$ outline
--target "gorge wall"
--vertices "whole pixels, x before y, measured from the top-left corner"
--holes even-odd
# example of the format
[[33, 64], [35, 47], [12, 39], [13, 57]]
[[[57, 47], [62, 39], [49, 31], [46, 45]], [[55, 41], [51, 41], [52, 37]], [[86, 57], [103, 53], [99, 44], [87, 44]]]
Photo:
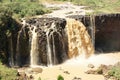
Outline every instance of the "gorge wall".
[[[67, 35], [65, 33], [64, 29], [66, 25], [66, 21], [65, 19], [55, 18], [31, 18], [33, 19], [23, 20], [22, 25], [23, 23], [23, 25], [18, 36], [20, 36], [18, 40], [18, 51], [17, 55], [18, 59], [17, 61], [18, 65], [20, 65], [24, 64], [19, 62], [23, 61], [27, 63], [27, 61], [28, 61], [31, 66], [36, 65], [47, 65], [47, 66], [61, 63], [67, 59], [67, 53], [68, 49], [67, 45], [68, 45], [67, 39], [65, 39]], [[23, 59], [26, 54], [26, 60], [23, 60]], [[26, 50], [26, 51], [24, 50], [25, 48]], [[20, 52], [23, 51], [25, 52]], [[24, 42], [26, 43], [23, 43]], [[22, 44], [24, 45], [21, 45]]]
[[67, 16], [69, 17], [80, 21], [85, 25], [87, 29], [89, 34], [91, 37], [93, 41], [92, 41], [95, 47], [96, 52], [109, 52], [120, 51], [120, 36], [119, 38], [120, 32], [120, 14], [99, 14], [101, 15], [96, 15], [88, 16], [90, 15], [84, 16], [77, 15], [71, 16]]
[[99, 49], [97, 50], [101, 49], [104, 53], [105, 52], [120, 51], [120, 14], [113, 14], [109, 15], [102, 15], [96, 16], [95, 21], [96, 30], [95, 37], [95, 44], [96, 50]]
[[[5, 59], [5, 63], [8, 62], [10, 66], [20, 66], [39, 65], [46, 65], [48, 66], [52, 64], [53, 65], [63, 63], [66, 59], [70, 58], [75, 57], [81, 54], [85, 54], [87, 58], [88, 57], [92, 54], [94, 53], [94, 47], [97, 52], [103, 52], [120, 51], [120, 36], [119, 38], [120, 32], [120, 14], [101, 14], [103, 15], [99, 15], [87, 16], [89, 15], [83, 16], [79, 15], [67, 16], [70, 17], [66, 19], [58, 18], [39, 18], [23, 19], [21, 24], [11, 19], [11, 23], [10, 21], [6, 23], [7, 25], [3, 28], [0, 29], [2, 31], [0, 35], [0, 57], [4, 58]], [[69, 19], [72, 18], [74, 19]]]
[[[85, 26], [80, 22], [76, 20], [72, 19], [53, 18], [52, 18], [31, 18], [33, 19], [23, 20], [22, 25], [23, 25], [21, 29], [18, 33], [17, 44], [17, 53], [16, 55], [17, 65], [22, 65], [28, 63], [26, 62], [28, 61], [31, 66], [41, 65], [45, 65], [49, 66], [58, 64], [63, 63], [66, 59], [78, 56], [81, 54], [83, 54], [87, 57], [94, 53], [94, 49], [92, 43], [91, 45], [91, 41], [90, 36], [89, 36]], [[22, 61], [27, 63], [22, 63], [21, 63]], [[26, 59], [25, 57], [26, 55]], [[25, 58], [26, 60], [24, 60]]]

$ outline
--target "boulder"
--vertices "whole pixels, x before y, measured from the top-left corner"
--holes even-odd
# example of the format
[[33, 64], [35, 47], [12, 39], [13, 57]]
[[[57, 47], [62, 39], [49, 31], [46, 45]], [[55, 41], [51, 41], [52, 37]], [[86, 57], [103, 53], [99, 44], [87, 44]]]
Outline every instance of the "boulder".
[[41, 68], [32, 68], [31, 72], [42, 73], [43, 69]]
[[88, 64], [89, 69], [90, 68], [94, 68], [95, 66], [92, 64]]

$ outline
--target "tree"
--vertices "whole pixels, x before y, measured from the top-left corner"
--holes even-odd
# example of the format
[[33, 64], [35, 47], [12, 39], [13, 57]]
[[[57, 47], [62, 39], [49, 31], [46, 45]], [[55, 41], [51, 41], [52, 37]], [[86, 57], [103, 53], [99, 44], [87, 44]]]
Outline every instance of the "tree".
[[1, 0], [0, 0], [1, 3], [3, 1]]

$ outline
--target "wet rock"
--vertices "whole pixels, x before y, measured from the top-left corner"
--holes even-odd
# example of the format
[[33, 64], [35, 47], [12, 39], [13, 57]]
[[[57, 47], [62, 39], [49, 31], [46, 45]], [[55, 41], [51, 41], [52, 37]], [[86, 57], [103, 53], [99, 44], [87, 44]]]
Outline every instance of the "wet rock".
[[16, 76], [18, 77], [14, 80], [28, 80], [28, 76], [23, 72], [18, 72]]
[[108, 74], [108, 72], [112, 67], [110, 64], [109, 66], [101, 64], [98, 68], [99, 69], [93, 70], [89, 70], [84, 73], [91, 74], [99, 74], [104, 75]]
[[94, 68], [95, 66], [92, 64], [88, 64], [89, 69], [90, 68]]
[[31, 72], [42, 73], [43, 69], [41, 68], [32, 68]]
[[16, 76], [20, 76], [20, 75], [19, 71]]
[[98, 73], [94, 70], [89, 70], [84, 73], [88, 74], [94, 74]]
[[67, 71], [64, 71], [65, 74], [71, 74]]
[[103, 74], [104, 75], [108, 73], [108, 72], [112, 67], [110, 64], [109, 66], [101, 64], [99, 68], [97, 70], [98, 75], [99, 74]]
[[75, 77], [71, 80], [82, 80], [82, 79], [78, 77]]
[[[67, 58], [68, 46], [66, 40], [65, 42], [65, 38], [67, 38], [65, 34], [64, 28], [66, 27], [66, 20], [62, 18], [47, 18], [41, 17], [43, 18], [35, 18], [27, 19], [23, 22], [25, 22], [24, 27], [21, 28], [21, 32], [20, 37], [18, 41], [17, 51], [17, 55], [15, 55], [15, 57], [17, 61], [16, 63], [19, 63], [18, 67], [19, 66], [24, 66], [25, 64], [29, 64], [30, 62], [30, 58], [31, 60], [30, 55], [31, 51], [32, 39], [34, 35], [32, 34], [36, 33], [37, 38], [36, 43], [37, 41], [38, 45], [36, 49], [38, 50], [36, 55], [38, 56], [33, 56], [36, 57], [36, 61], [36, 65], [46, 65], [48, 64], [47, 59], [47, 55], [48, 57], [47, 52], [48, 52], [46, 47], [48, 44], [47, 39], [49, 39], [50, 46], [51, 51], [51, 55], [55, 57], [53, 58], [52, 59], [52, 64], [58, 64], [64, 62]], [[26, 36], [27, 34], [27, 36], [28, 37], [24, 36], [24, 32]], [[26, 28], [26, 24], [27, 26], [27, 31]], [[49, 34], [47, 37], [47, 33]]]
[[31, 74], [30, 76], [30, 80], [33, 80], [34, 78]]
[[26, 76], [25, 72], [18, 72], [16, 76], [21, 76], [22, 77]]

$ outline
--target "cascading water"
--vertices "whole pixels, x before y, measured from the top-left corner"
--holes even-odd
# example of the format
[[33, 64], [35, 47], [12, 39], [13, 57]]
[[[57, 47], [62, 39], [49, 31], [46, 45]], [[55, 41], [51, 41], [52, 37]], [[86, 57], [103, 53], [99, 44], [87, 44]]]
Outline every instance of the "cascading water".
[[[9, 55], [9, 62], [10, 66], [27, 66], [34, 64], [35, 65], [48, 65], [48, 66], [52, 64], [52, 65], [61, 63], [65, 61], [68, 57], [69, 55], [69, 58], [75, 57], [81, 54], [83, 54], [87, 57], [94, 53], [94, 49], [93, 46], [95, 46], [97, 51], [99, 52], [104, 51], [108, 51], [108, 52], [116, 50], [119, 51], [119, 27], [118, 29], [119, 23], [119, 14], [117, 15], [108, 15], [104, 14], [106, 15], [90, 16], [82, 16], [78, 15], [71, 17], [68, 19], [54, 18], [34, 18], [26, 20], [23, 20], [22, 24], [24, 25], [22, 26], [17, 24], [16, 27], [15, 31], [13, 30], [10, 37], [9, 35], [7, 38], [8, 47], [6, 44], [6, 48], [5, 50]], [[37, 61], [34, 60], [35, 52], [34, 50], [37, 50], [38, 55], [35, 59], [37, 58]], [[34, 49], [33, 44], [37, 44], [36, 47], [38, 48]], [[78, 21], [82, 21], [86, 26], [86, 27], [81, 23]], [[112, 25], [109, 23], [113, 22]], [[106, 27], [109, 26], [110, 28]], [[74, 18], [72, 19], [70, 19], [70, 18]], [[100, 36], [102, 35], [103, 37]], [[67, 21], [67, 25], [66, 23]], [[36, 27], [36, 31], [35, 29]], [[96, 27], [96, 31], [95, 29]], [[107, 28], [107, 32], [106, 30]], [[114, 39], [115, 37], [115, 41]], [[92, 43], [93, 41], [93, 45]], [[32, 56], [31, 54], [32, 52]], [[49, 56], [48, 54], [49, 52]]]
[[94, 46], [95, 44], [95, 19], [94, 15], [91, 15], [90, 18], [90, 24], [91, 28], [90, 26], [91, 31], [90, 29], [91, 33], [90, 31], [91, 35], [91, 39]]
[[9, 41], [10, 47], [9, 45], [10, 53], [11, 53], [9, 59], [10, 60], [9, 64], [10, 66], [14, 66], [14, 61], [13, 54], [14, 56], [13, 52], [13, 48], [12, 37], [10, 35], [10, 39], [9, 37], [10, 40]]
[[46, 33], [47, 37], [47, 64], [48, 66], [52, 65], [52, 57], [51, 46], [50, 48], [51, 44], [50, 46], [49, 36], [49, 32]]
[[[47, 65], [50, 66], [51, 66], [58, 63], [57, 59], [56, 58], [56, 49], [54, 37], [54, 33], [58, 34], [58, 39], [61, 35], [58, 31], [56, 27], [55, 23], [52, 23], [50, 28], [49, 28], [47, 32], [46, 30], [47, 42], [47, 63], [48, 61]], [[61, 41], [63, 40], [58, 40]], [[64, 46], [63, 45], [63, 47], [64, 47]], [[64, 49], [63, 48], [63, 50], [64, 50]], [[63, 53], [64, 53], [64, 52], [63, 51]]]
[[21, 32], [21, 29], [18, 33], [17, 41], [16, 54], [16, 61], [15, 65], [20, 65], [20, 60], [19, 57], [20, 59], [19, 47], [20, 44], [19, 44]]
[[38, 41], [36, 29], [36, 25], [35, 27], [34, 25], [33, 30], [31, 30], [32, 35], [31, 44], [30, 58], [30, 64], [31, 66], [38, 65], [39, 61], [38, 57], [39, 55], [38, 47], [39, 49], [38, 45]]
[[[19, 52], [19, 47], [21, 47], [19, 42], [21, 37], [20, 37], [22, 33], [27, 33], [29, 36], [29, 46], [30, 66], [33, 67], [31, 66], [45, 65], [50, 66], [64, 62], [68, 57], [70, 58], [75, 57], [81, 54], [83, 54], [87, 57], [89, 57], [92, 53], [93, 55], [94, 50], [93, 46], [91, 42], [91, 40], [88, 34], [84, 25], [78, 21], [73, 19], [67, 19], [51, 18], [41, 18], [39, 19], [35, 19], [27, 21], [23, 21], [23, 26], [19, 32], [18, 34], [17, 49], [17, 57], [19, 57], [19, 55], [23, 55]], [[27, 28], [28, 28], [28, 31], [24, 29]], [[19, 60], [18, 58], [18, 62], [19, 64]], [[27, 36], [26, 34], [25, 36]], [[24, 37], [23, 38], [24, 40]]]
[[[57, 24], [61, 24], [57, 22], [53, 22], [55, 21], [49, 23], [49, 25], [46, 25], [46, 20], [45, 22], [41, 24], [37, 23], [37, 20], [36, 23], [32, 24], [30, 24], [26, 23], [29, 29], [29, 31], [30, 35], [29, 33], [30, 49], [31, 47], [30, 52], [30, 65], [32, 66], [41, 65], [39, 64], [43, 65], [41, 64], [45, 65], [50, 66], [61, 63], [62, 62], [67, 58], [66, 55], [67, 57], [65, 49], [64, 35], [62, 35], [63, 33], [62, 28], [60, 28], [61, 26]], [[41, 45], [45, 44], [44, 45], [44, 46]], [[47, 60], [47, 65], [46, 63]]]
[[68, 44], [69, 50], [68, 54], [70, 58], [73, 57], [75, 57], [81, 54], [82, 54], [87, 57], [88, 57], [95, 52], [94, 51], [93, 45], [91, 41], [90, 36], [89, 36], [87, 31], [84, 25], [80, 22], [76, 20], [72, 19], [67, 19], [67, 24], [66, 29], [67, 27], [68, 41], [69, 46]]

